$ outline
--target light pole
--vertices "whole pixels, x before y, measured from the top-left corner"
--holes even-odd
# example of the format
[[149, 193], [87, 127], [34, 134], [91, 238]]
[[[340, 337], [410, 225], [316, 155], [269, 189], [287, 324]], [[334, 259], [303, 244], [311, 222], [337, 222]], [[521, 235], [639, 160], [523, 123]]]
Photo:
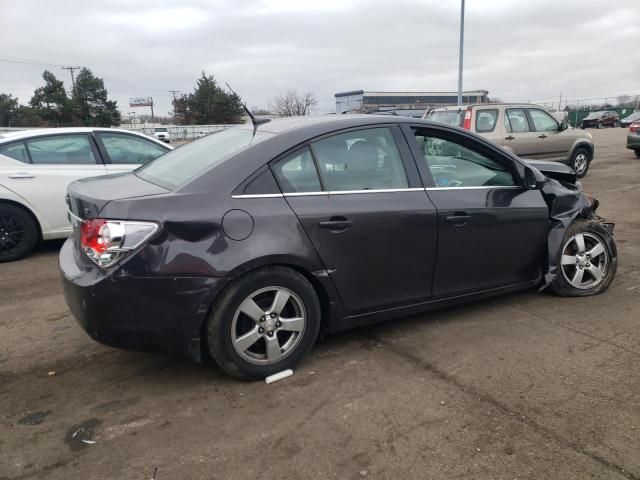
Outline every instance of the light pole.
[[464, 36], [464, 20], [465, 4], [465, 0], [461, 0], [460, 30], [459, 53], [459, 61], [458, 84], [458, 93], [457, 102], [458, 106], [462, 106], [462, 95], [463, 73], [463, 58]]

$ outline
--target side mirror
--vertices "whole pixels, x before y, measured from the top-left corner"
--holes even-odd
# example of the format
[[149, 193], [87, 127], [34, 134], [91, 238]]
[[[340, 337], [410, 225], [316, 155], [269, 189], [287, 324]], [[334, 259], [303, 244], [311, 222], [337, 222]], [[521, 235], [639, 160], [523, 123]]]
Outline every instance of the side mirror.
[[568, 127], [569, 127], [567, 122], [561, 122], [559, 126], [559, 131], [563, 131], [568, 129]]
[[544, 175], [537, 170], [531, 167], [527, 166], [524, 172], [524, 185], [527, 190], [536, 190], [541, 189], [544, 184], [545, 180]]

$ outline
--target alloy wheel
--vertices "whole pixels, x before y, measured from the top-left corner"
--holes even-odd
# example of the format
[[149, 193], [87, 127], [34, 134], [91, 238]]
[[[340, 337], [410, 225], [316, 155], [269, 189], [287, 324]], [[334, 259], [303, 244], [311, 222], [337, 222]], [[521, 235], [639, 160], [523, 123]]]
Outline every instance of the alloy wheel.
[[20, 249], [24, 240], [25, 234], [24, 225], [17, 219], [13, 216], [7, 213], [0, 213], [0, 257], [11, 255]]
[[594, 288], [604, 280], [607, 274], [607, 269], [609, 262], [609, 255], [603, 241], [594, 234], [583, 232], [575, 235], [568, 240], [563, 247], [561, 261], [561, 268], [564, 278], [575, 288], [583, 290]]
[[278, 362], [295, 350], [302, 338], [306, 324], [306, 315], [302, 300], [292, 291], [283, 287], [272, 286], [257, 290], [247, 297], [236, 310], [231, 325], [231, 338], [233, 347], [237, 354], [245, 360], [253, 364], [268, 365]]
[[574, 160], [574, 164], [573, 166], [574, 170], [578, 176], [582, 175], [586, 171], [588, 164], [588, 160], [587, 156], [584, 152], [580, 152], [576, 156]]

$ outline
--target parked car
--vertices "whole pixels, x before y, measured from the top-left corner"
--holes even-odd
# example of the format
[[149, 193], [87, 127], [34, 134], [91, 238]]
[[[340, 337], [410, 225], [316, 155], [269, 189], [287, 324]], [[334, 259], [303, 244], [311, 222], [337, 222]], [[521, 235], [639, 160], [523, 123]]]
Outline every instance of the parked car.
[[154, 130], [153, 134], [153, 138], [166, 143], [170, 143], [170, 133], [167, 127], [155, 127]]
[[582, 120], [581, 125], [582, 129], [595, 127], [596, 128], [600, 128], [604, 126], [618, 127], [619, 123], [619, 116], [617, 112], [613, 111], [600, 111], [596, 112], [591, 112]]
[[640, 120], [634, 122], [630, 125], [627, 137], [627, 143], [626, 148], [634, 150], [636, 157], [640, 158]]
[[567, 123], [558, 121], [540, 106], [528, 104], [475, 104], [463, 107], [444, 107], [428, 110], [423, 118], [463, 128], [475, 132], [492, 141], [522, 158], [551, 160], [564, 163], [572, 167], [580, 179], [586, 175], [594, 155], [594, 145], [590, 134], [570, 127]]
[[624, 128], [628, 127], [634, 122], [640, 121], [640, 111], [636, 111], [625, 117], [620, 120], [620, 126]]
[[14, 260], [24, 257], [34, 248], [38, 241], [66, 237], [72, 232], [67, 216], [67, 208], [64, 200], [68, 184], [76, 179], [113, 173], [127, 172], [169, 151], [171, 147], [142, 135], [123, 130], [103, 128], [58, 128], [29, 130], [7, 134], [3, 133], [0, 139], [0, 232], [0, 262]]
[[253, 380], [294, 366], [313, 345], [320, 331], [331, 332], [544, 284], [558, 295], [581, 296], [604, 292], [615, 274], [617, 259], [611, 228], [594, 215], [598, 202], [583, 194], [571, 168], [554, 162], [527, 163], [478, 135], [440, 124], [400, 116], [340, 115], [283, 119], [230, 128], [184, 146], [129, 174], [76, 181], [67, 188], [70, 213], [75, 233], [63, 246], [59, 259], [66, 301], [82, 327], [97, 341], [117, 347], [179, 352], [199, 361], [208, 352], [228, 374]]

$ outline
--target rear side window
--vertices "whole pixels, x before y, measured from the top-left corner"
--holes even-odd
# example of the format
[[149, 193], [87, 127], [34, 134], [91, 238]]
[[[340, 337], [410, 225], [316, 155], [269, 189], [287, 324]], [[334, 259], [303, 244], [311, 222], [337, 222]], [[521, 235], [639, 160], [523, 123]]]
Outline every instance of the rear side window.
[[26, 142], [31, 156], [32, 164], [60, 164], [65, 165], [88, 164], [96, 165], [96, 160], [88, 136], [83, 134], [77, 134], [75, 135], [58, 135], [47, 137], [33, 139]]
[[459, 110], [433, 111], [428, 114], [427, 119], [433, 121], [453, 126], [462, 126], [464, 114], [462, 110], [458, 109]]
[[529, 124], [524, 109], [520, 108], [516, 108], [514, 109], [507, 109], [505, 116], [505, 127], [507, 132], [520, 133], [525, 133], [530, 131]]
[[112, 164], [145, 164], [154, 159], [167, 152], [167, 150], [152, 142], [129, 135], [117, 133], [101, 133], [100, 137], [110, 159]]
[[30, 163], [27, 151], [24, 143], [22, 142], [0, 146], [0, 154], [25, 163]]
[[148, 163], [136, 171], [140, 177], [154, 183], [171, 189], [175, 188], [202, 173], [223, 163], [245, 148], [252, 146], [275, 135], [271, 133], [238, 127], [234, 127], [207, 136], [198, 141], [182, 146], [163, 155], [152, 162]]
[[312, 148], [318, 163], [318, 167], [326, 190], [335, 191], [408, 188], [408, 182], [401, 158], [391, 132], [388, 128], [373, 128], [348, 132], [323, 139], [313, 143]]
[[313, 158], [309, 150], [306, 146], [305, 148], [294, 153], [276, 162], [273, 166], [275, 175], [283, 193], [310, 192], [318, 192], [322, 190]]
[[475, 128], [476, 132], [481, 133], [491, 132], [494, 131], [497, 121], [498, 113], [498, 109], [484, 109], [482, 110], [477, 110], [476, 113]]

